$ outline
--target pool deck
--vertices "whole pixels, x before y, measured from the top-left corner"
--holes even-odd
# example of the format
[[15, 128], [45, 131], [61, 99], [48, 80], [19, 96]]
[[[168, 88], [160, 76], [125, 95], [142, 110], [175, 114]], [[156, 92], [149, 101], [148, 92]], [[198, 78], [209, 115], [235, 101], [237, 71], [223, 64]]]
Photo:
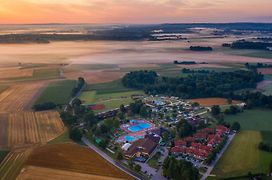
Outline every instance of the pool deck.
[[129, 122], [129, 123], [121, 125], [121, 129], [125, 131], [126, 132], [128, 133], [124, 135], [122, 135], [122, 136], [118, 138], [117, 142], [122, 143], [126, 142], [125, 136], [131, 136], [136, 137], [136, 141], [138, 139], [137, 137], [145, 136], [146, 135], [146, 131], [152, 130], [156, 128], [154, 124], [146, 120], [141, 120], [143, 119], [139, 120], [139, 123], [147, 123], [151, 125], [151, 126], [152, 127], [148, 128], [135, 132], [131, 132], [128, 128], [137, 124]]

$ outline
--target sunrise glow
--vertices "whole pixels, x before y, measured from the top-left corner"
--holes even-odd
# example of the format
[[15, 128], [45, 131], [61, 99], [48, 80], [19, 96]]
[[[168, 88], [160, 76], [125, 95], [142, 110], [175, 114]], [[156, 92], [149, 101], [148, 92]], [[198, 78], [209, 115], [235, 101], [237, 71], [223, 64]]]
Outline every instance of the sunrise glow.
[[271, 10], [272, 4], [271, 0], [214, 0], [12, 0], [0, 0], [0, 24], [27, 23], [133, 23], [152, 23], [175, 22], [235, 22], [239, 21], [272, 22], [272, 14]]

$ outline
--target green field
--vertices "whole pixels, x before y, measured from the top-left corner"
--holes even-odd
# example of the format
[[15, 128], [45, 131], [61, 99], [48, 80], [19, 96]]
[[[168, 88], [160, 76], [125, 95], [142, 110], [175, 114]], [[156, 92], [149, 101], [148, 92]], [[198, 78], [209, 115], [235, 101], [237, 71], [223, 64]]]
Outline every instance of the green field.
[[263, 142], [267, 143], [272, 145], [272, 131], [261, 131], [262, 138]]
[[272, 131], [272, 110], [255, 109], [253, 110], [246, 110], [242, 113], [235, 115], [229, 115], [225, 116], [225, 121], [231, 123], [235, 122], [236, 121], [240, 123], [242, 128], [242, 130], [248, 130], [267, 131]]
[[238, 134], [237, 134], [233, 141], [228, 148], [224, 155], [219, 161], [212, 173], [216, 175], [216, 179], [220, 178], [235, 177], [245, 175], [250, 171], [253, 173], [261, 173], [259, 172], [267, 173], [269, 165], [272, 159], [272, 153], [265, 152], [258, 149], [258, 145], [262, 140], [262, 136], [260, 132], [256, 131], [242, 131]]
[[67, 131], [66, 130], [63, 134], [52, 140], [47, 143], [50, 144], [56, 144], [70, 142], [71, 141], [69, 137], [69, 132]]
[[30, 77], [18, 77], [10, 78], [7, 80], [14, 81], [32, 81], [39, 80], [52, 79], [59, 78], [60, 76], [60, 72], [59, 68], [55, 68], [49, 69], [50, 68], [46, 68], [44, 69], [36, 69], [33, 71], [33, 75]]
[[0, 84], [0, 93], [1, 93], [6, 90], [9, 86], [7, 85], [2, 84], [1, 86]]
[[268, 81], [266, 82], [271, 82], [269, 83], [267, 83], [263, 89], [261, 90], [263, 94], [268, 95], [272, 95], [272, 75], [264, 75], [264, 80]]
[[118, 68], [118, 65], [116, 64], [74, 64], [67, 66], [65, 69], [65, 71], [69, 71], [74, 70], [78, 71], [79, 70], [95, 70], [110, 69]]
[[97, 93], [101, 94], [106, 93], [123, 92], [124, 92], [128, 91], [133, 90], [125, 87], [124, 87], [121, 81], [122, 80], [117, 80], [115, 81], [104, 83], [88, 85], [87, 88], [87, 90], [93, 90], [97, 91]]
[[71, 97], [71, 93], [76, 84], [76, 81], [72, 80], [63, 80], [65, 81], [60, 81], [51, 83], [42, 93], [35, 103], [36, 104], [47, 102], [55, 102], [53, 103], [58, 104], [62, 105], [68, 103]]
[[85, 105], [98, 104], [104, 104], [106, 108], [106, 110], [117, 108], [122, 104], [126, 105], [134, 101], [133, 100], [131, 97], [133, 95], [145, 94], [144, 93], [143, 91], [132, 91], [132, 90], [121, 92], [106, 93], [106, 91], [105, 90], [101, 91], [104, 93], [99, 93], [99, 89], [98, 91], [92, 90], [94, 91], [85, 91], [81, 94], [80, 98]]
[[231, 123], [236, 121], [240, 123], [242, 131], [238, 133], [229, 147], [223, 156], [219, 161], [214, 170], [211, 174], [216, 174], [218, 178], [227, 177], [233, 177], [245, 175], [250, 171], [253, 173], [267, 173], [269, 165], [272, 160], [272, 153], [261, 151], [258, 148], [259, 143], [263, 141], [267, 143], [272, 143], [272, 111], [263, 109], [255, 109], [251, 110], [246, 110], [242, 113], [235, 115], [229, 115], [225, 116], [225, 121]]
[[56, 78], [60, 76], [60, 70], [57, 68], [48, 69], [50, 68], [46, 69], [38, 69], [33, 71], [33, 78], [40, 79], [52, 78]]
[[4, 150], [0, 150], [0, 164], [2, 162], [9, 152], [10, 151]]
[[247, 57], [251, 57], [264, 58], [271, 59], [272, 57], [272, 53], [268, 51], [262, 50], [255, 50], [239, 49], [223, 48], [221, 48], [218, 50], [227, 54], [243, 56]]

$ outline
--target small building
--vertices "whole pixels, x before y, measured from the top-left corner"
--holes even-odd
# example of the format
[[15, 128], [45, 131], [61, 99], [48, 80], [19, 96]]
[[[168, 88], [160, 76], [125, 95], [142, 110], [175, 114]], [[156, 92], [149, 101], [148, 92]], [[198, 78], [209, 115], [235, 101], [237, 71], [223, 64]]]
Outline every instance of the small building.
[[120, 148], [125, 151], [126, 151], [130, 148], [131, 144], [130, 143], [126, 143]]

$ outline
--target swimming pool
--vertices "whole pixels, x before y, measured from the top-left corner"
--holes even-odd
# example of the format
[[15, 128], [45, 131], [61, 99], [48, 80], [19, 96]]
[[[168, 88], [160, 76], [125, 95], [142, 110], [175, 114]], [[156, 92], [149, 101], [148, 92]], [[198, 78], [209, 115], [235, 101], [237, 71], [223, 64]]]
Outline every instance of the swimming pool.
[[148, 123], [139, 123], [139, 124], [131, 126], [128, 128], [129, 131], [134, 132], [142, 131], [142, 130], [150, 128], [152, 126]]
[[124, 136], [125, 141], [132, 142], [142, 138], [144, 138], [144, 136], [136, 136], [138, 137], [128, 135], [126, 136]]

